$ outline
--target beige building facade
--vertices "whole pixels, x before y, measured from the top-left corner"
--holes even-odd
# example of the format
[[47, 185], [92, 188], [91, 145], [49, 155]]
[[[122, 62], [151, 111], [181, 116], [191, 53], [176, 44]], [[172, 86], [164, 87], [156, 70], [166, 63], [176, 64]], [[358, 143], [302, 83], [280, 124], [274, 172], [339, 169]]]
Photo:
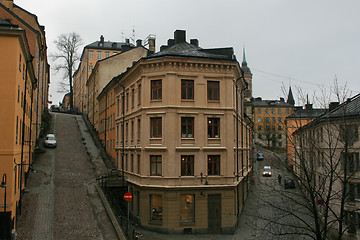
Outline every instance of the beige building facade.
[[[177, 30], [174, 35], [174, 39], [168, 41], [169, 46], [163, 46], [161, 51], [139, 61], [123, 74], [116, 77], [115, 98], [116, 108], [115, 117], [117, 164], [120, 171], [124, 173], [134, 197], [131, 206], [131, 215], [141, 226], [153, 230], [170, 233], [233, 233], [249, 190], [248, 178], [252, 171], [252, 121], [244, 116], [241, 91], [245, 85], [239, 64], [236, 60], [232, 48], [216, 49], [201, 49], [196, 39], [186, 42], [185, 31]], [[236, 99], [240, 104], [236, 113]]]

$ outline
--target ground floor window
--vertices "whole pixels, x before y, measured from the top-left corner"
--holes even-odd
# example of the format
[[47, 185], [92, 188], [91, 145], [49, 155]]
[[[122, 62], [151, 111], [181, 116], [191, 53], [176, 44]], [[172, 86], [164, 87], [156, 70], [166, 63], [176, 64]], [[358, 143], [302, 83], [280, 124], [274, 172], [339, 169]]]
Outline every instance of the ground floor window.
[[150, 195], [150, 199], [151, 213], [150, 219], [153, 221], [157, 221], [162, 222], [162, 215], [163, 211], [162, 202], [162, 196], [160, 195]]
[[194, 215], [195, 217], [194, 210], [194, 195], [180, 195], [180, 222], [194, 222]]

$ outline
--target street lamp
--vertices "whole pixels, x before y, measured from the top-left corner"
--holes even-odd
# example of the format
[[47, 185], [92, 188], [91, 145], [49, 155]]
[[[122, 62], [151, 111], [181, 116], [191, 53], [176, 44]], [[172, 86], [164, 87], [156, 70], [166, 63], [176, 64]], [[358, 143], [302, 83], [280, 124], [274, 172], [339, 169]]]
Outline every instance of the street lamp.
[[4, 212], [6, 212], [6, 189], [7, 185], [6, 180], [6, 175], [4, 172], [2, 179], [2, 181], [0, 187], [5, 189], [3, 190], [5, 191], [4, 194]]

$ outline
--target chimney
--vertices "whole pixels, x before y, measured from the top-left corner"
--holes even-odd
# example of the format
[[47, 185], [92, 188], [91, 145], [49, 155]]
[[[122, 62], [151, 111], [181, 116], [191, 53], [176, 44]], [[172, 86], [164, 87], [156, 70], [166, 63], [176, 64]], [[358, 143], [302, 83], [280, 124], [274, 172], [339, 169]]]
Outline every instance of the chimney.
[[1, 3], [6, 7], [12, 11], [13, 11], [13, 3], [14, 5], [13, 0], [0, 0], [0, 4]]
[[117, 48], [117, 43], [115, 42], [112, 43], [112, 48]]
[[282, 97], [280, 97], [280, 102], [284, 102], [284, 98]]
[[142, 45], [142, 40], [140, 39], [139, 38], [136, 42], [136, 46], [139, 47], [143, 46]]
[[175, 40], [173, 39], [168, 39], [168, 47], [171, 47], [175, 45]]
[[177, 30], [174, 32], [174, 36], [175, 44], [177, 44], [181, 43], [186, 42], [186, 31], [184, 30]]
[[167, 45], [163, 45], [160, 47], [160, 51], [162, 51], [166, 49], [167, 49], [168, 46]]
[[100, 40], [98, 44], [98, 45], [102, 47], [103, 45], [104, 47], [104, 39], [103, 35], [100, 36]]
[[190, 44], [191, 44], [196, 47], [199, 47], [199, 40], [197, 39], [190, 39]]
[[129, 39], [125, 39], [125, 41], [126, 45], [130, 45], [130, 40]]
[[310, 103], [306, 104], [305, 105], [305, 109], [308, 110], [313, 109], [313, 104], [308, 104]]
[[331, 111], [339, 106], [339, 102], [331, 102], [329, 105], [329, 111]]
[[151, 54], [154, 53], [155, 53], [155, 38], [151, 38], [148, 40], [149, 46], [149, 50]]

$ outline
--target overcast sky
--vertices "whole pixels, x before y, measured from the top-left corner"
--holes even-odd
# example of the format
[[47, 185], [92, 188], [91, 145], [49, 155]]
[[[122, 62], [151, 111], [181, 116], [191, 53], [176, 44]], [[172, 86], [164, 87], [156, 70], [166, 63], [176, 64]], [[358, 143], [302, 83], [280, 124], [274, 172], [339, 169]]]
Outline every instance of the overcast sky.
[[[288, 88], [291, 83], [295, 96], [297, 87], [310, 94], [324, 87], [328, 89], [332, 85], [336, 75], [340, 85], [347, 85], [354, 95], [360, 92], [360, 0], [354, 0], [229, 0], [214, 1], [210, 0], [134, 0], [130, 1], [114, 0], [93, 1], [89, 0], [14, 0], [15, 4], [38, 16], [39, 23], [45, 26], [49, 53], [56, 51], [53, 43], [57, 36], [63, 33], [76, 32], [82, 37], [84, 45], [97, 41], [102, 34], [106, 41], [122, 41], [126, 38], [132, 38], [135, 29], [135, 39], [144, 39], [150, 34], [155, 34], [157, 51], [161, 45], [165, 45], [176, 29], [186, 30], [187, 40], [197, 38], [202, 48], [234, 47], [238, 62], [242, 62], [243, 46], [245, 46], [247, 63], [253, 74], [253, 96], [265, 99], [277, 99], [283, 96], [281, 86]], [[51, 75], [50, 98], [55, 104], [62, 99], [63, 95], [56, 93], [60, 74]]]

